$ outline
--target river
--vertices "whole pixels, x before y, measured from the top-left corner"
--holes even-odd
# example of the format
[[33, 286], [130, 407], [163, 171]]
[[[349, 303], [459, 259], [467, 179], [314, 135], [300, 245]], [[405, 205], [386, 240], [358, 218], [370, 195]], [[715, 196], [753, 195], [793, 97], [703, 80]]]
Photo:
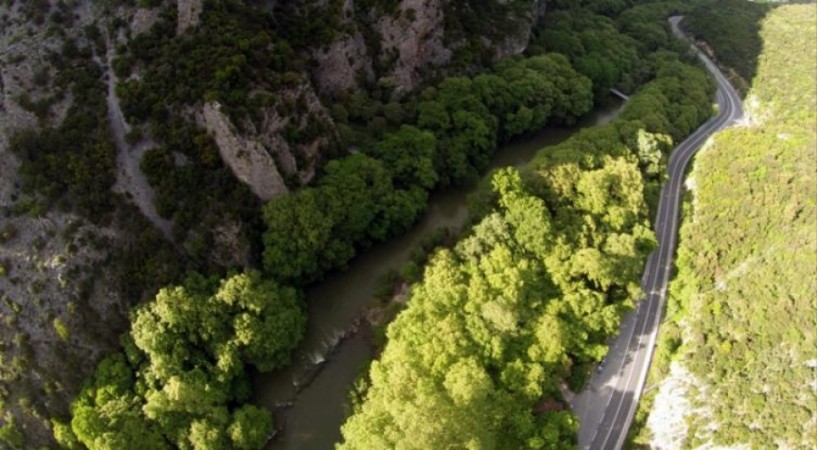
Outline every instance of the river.
[[[275, 426], [284, 430], [268, 444], [267, 449], [292, 450], [331, 450], [340, 439], [340, 427], [347, 416], [346, 403], [350, 387], [372, 357], [368, 333], [356, 333], [343, 340], [346, 332], [372, 303], [380, 279], [391, 270], [399, 270], [409, 259], [410, 253], [426, 234], [442, 227], [458, 230], [467, 220], [466, 197], [476, 190], [476, 186], [452, 188], [431, 194], [428, 208], [423, 218], [407, 232], [361, 253], [350, 262], [347, 270], [328, 274], [324, 279], [306, 290], [308, 325], [304, 339], [294, 353], [292, 365], [281, 371], [257, 374], [254, 378], [254, 403], [275, 412]], [[521, 167], [531, 159], [539, 149], [561, 142], [582, 128], [605, 124], [614, 119], [623, 107], [623, 102], [614, 97], [608, 105], [596, 109], [570, 128], [548, 128], [512, 141], [498, 148], [488, 170], [509, 166]]]

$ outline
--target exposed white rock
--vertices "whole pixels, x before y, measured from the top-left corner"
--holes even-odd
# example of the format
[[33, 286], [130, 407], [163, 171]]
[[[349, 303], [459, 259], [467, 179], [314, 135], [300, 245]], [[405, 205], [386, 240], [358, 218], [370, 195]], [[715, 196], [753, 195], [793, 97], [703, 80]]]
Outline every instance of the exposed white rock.
[[194, 27], [198, 25], [203, 8], [203, 4], [202, 0], [178, 0], [178, 15], [177, 34], [180, 34], [184, 32], [190, 27]]
[[757, 95], [752, 92], [750, 92], [747, 96], [744, 102], [744, 114], [740, 125], [747, 126], [758, 126], [763, 124], [774, 109], [769, 107], [769, 105], [761, 105], [761, 102]]
[[149, 30], [158, 20], [161, 10], [160, 8], [154, 8], [150, 9], [144, 8], [137, 8], [135, 11], [130, 21], [130, 29], [132, 36], [136, 36]]
[[[127, 319], [127, 303], [118, 292], [112, 279], [113, 264], [105, 263], [115, 245], [123, 239], [113, 227], [100, 227], [72, 214], [54, 208], [45, 214], [0, 214], [0, 319], [0, 339], [4, 344], [2, 351], [2, 376], [6, 377], [15, 364], [25, 361], [25, 372], [4, 379], [3, 386], [5, 400], [4, 411], [14, 417], [19, 429], [25, 431], [27, 447], [52, 446], [52, 434], [46, 418], [65, 414], [66, 406], [95, 365], [100, 356], [111, 350]], [[38, 119], [14, 100], [24, 92], [35, 102], [53, 93], [48, 85], [38, 86], [33, 82], [36, 71], [47, 71], [52, 77], [56, 74], [47, 57], [50, 51], [60, 52], [64, 37], [48, 32], [47, 27], [30, 26], [21, 10], [26, 2], [0, 2], [0, 147], [0, 211], [20, 206], [19, 159], [9, 149], [10, 140], [16, 131], [40, 125]], [[90, 0], [72, 1], [73, 27], [62, 29], [69, 37], [77, 37], [84, 27], [99, 20], [98, 11]], [[46, 123], [51, 126], [59, 126], [74, 98], [69, 94], [51, 107]]]
[[[375, 58], [388, 63], [391, 72], [379, 75], [392, 77], [398, 96], [413, 90], [423, 81], [423, 76], [445, 68], [453, 56], [453, 50], [465, 42], [445, 43], [445, 0], [401, 0], [395, 13], [389, 13], [377, 18], [374, 29], [381, 37], [381, 52], [376, 55], [371, 54], [358, 28], [359, 20], [367, 20], [355, 16], [354, 0], [346, 0], [342, 9], [343, 28], [355, 30], [343, 33], [332, 43], [315, 52], [314, 57], [317, 64], [313, 77], [321, 93], [333, 93], [358, 86], [358, 76], [363, 75], [370, 81], [374, 73], [373, 62]], [[510, 34], [495, 42], [486, 37], [481, 37], [484, 43], [493, 47], [495, 60], [524, 52], [535, 24], [546, 12], [545, 0], [534, 0], [529, 9], [509, 18], [517, 25]], [[507, 5], [508, 0], [490, 0]]]
[[398, 19], [391, 16], [381, 17], [376, 26], [382, 37], [382, 47], [386, 56], [395, 51], [397, 58], [392, 75], [396, 82], [398, 94], [415, 88], [421, 81], [421, 70], [446, 64], [452, 56], [452, 51], [444, 46], [444, 20], [442, 0], [404, 0], [399, 4], [400, 12]]
[[702, 450], [751, 450], [750, 446], [746, 444], [738, 444], [730, 446], [713, 445], [711, 437], [712, 433], [718, 429], [718, 423], [712, 420], [712, 410], [705, 406], [695, 407], [695, 403], [701, 404], [701, 400], [709, 395], [707, 386], [678, 362], [671, 362], [669, 374], [661, 383], [648, 419], [646, 425], [651, 434], [649, 446], [654, 449], [671, 450], [689, 448], [688, 438], [690, 420], [705, 425], [697, 430], [695, 438], [704, 443], [695, 448]]
[[285, 139], [284, 134], [286, 128], [291, 124], [301, 131], [307, 126], [310, 115], [331, 125], [332, 119], [309, 83], [303, 83], [296, 87], [282, 90], [278, 92], [279, 101], [290, 102], [298, 102], [300, 98], [306, 108], [300, 116], [292, 114], [282, 116], [276, 107], [265, 108], [262, 113], [262, 120], [258, 126], [248, 121], [242, 124], [242, 129], [246, 131], [246, 135], [253, 136], [274, 158], [281, 173], [294, 178], [302, 185], [311, 181], [315, 174], [315, 163], [321, 159], [321, 151], [328, 143], [330, 139], [326, 136], [319, 136], [309, 141], [302, 140], [290, 142]]
[[360, 33], [356, 31], [352, 35], [347, 35], [315, 53], [315, 58], [317, 65], [315, 72], [315, 78], [318, 89], [323, 93], [334, 93], [357, 87], [358, 73], [363, 73], [369, 81], [373, 76], [371, 59], [367, 52], [366, 46]]
[[[314, 56], [317, 66], [314, 72], [314, 78], [320, 93], [329, 94], [357, 87], [358, 72], [366, 75], [367, 80], [371, 80], [374, 74], [372, 66], [372, 59], [368, 52], [364, 39], [359, 30], [355, 30], [351, 33], [344, 35], [329, 45], [322, 48], [315, 52]], [[351, 19], [354, 14], [353, 9], [354, 5], [352, 0], [346, 0], [342, 11], [343, 17]], [[354, 27], [352, 20], [346, 20], [345, 25]]]
[[128, 143], [125, 136], [130, 132], [131, 128], [124, 117], [116, 90], [117, 77], [112, 69], [112, 64], [114, 53], [113, 47], [109, 45], [106, 57], [106, 64], [96, 61], [106, 71], [108, 118], [117, 151], [117, 159], [116, 182], [113, 188], [114, 192], [125, 194], [139, 209], [145, 217], [159, 229], [167, 239], [172, 241], [172, 223], [159, 215], [156, 209], [154, 192], [140, 166], [142, 158], [149, 149], [155, 146], [154, 142], [149, 139], [145, 139], [133, 146]]
[[682, 448], [688, 432], [687, 417], [691, 414], [693, 409], [689, 396], [691, 386], [695, 384], [694, 377], [690, 372], [680, 365], [674, 362], [670, 366], [670, 373], [662, 382], [654, 401], [653, 407], [647, 421], [647, 426], [651, 433], [650, 447], [668, 450]]
[[234, 129], [230, 121], [220, 110], [220, 105], [215, 102], [207, 102], [202, 109], [202, 116], [205, 127], [214, 137], [222, 158], [237, 178], [249, 186], [252, 191], [261, 199], [265, 201], [277, 196], [289, 192], [282, 177], [277, 168], [274, 160], [262, 145], [257, 141], [240, 136]]
[[[299, 169], [293, 153], [293, 148], [281, 133], [288, 122], [288, 118], [283, 118], [273, 109], [268, 109], [263, 112], [263, 119], [261, 125], [253, 133], [272, 156], [273, 155], [279, 169], [283, 174], [290, 175], [296, 175]], [[245, 124], [245, 128], [254, 129], [254, 126], [250, 124]]]

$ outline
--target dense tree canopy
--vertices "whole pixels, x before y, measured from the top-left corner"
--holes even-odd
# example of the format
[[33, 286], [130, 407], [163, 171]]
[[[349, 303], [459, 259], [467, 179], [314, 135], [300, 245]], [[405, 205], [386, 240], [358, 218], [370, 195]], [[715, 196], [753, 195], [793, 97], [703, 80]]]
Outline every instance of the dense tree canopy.
[[[547, 297], [555, 291], [534, 257], [525, 254], [513, 235], [513, 226], [499, 213], [487, 217], [456, 250], [439, 253], [426, 270], [424, 281], [413, 290], [410, 306], [388, 329], [389, 344], [380, 359], [371, 368], [371, 385], [362, 408], [343, 428], [346, 443], [341, 448], [427, 448], [441, 445], [460, 448], [542, 448], [541, 443], [570, 441], [576, 424], [567, 413], [555, 411], [539, 416], [533, 414], [532, 407], [543, 394], [547, 374], [560, 369], [565, 362], [561, 351], [540, 349], [558, 349], [565, 345], [558, 335], [552, 335], [550, 325], [529, 319], [541, 315], [547, 307]], [[520, 183], [517, 173], [499, 175], [498, 183]], [[541, 326], [549, 330], [537, 335], [535, 330]], [[552, 395], [556, 385], [546, 387]], [[501, 177], [517, 177], [508, 182]], [[548, 316], [558, 325], [559, 318]]]
[[250, 271], [221, 281], [190, 273], [183, 285], [162, 289], [153, 300], [139, 307], [132, 315], [131, 332], [124, 338], [126, 350], [102, 361], [92, 379], [73, 403], [70, 430], [58, 423], [56, 436], [63, 445], [70, 446], [80, 443], [90, 449], [127, 448], [214, 448], [258, 449], [262, 447], [271, 431], [272, 419], [269, 412], [247, 404], [249, 393], [248, 364], [265, 371], [288, 365], [290, 352], [301, 338], [305, 327], [305, 316], [296, 291], [262, 279], [258, 272]]
[[[691, 447], [706, 445], [754, 448], [812, 448], [817, 440], [814, 418], [817, 411], [814, 378], [817, 361], [817, 306], [814, 293], [817, 289], [817, 206], [817, 185], [814, 168], [817, 163], [817, 61], [813, 37], [817, 31], [817, 7], [810, 5], [786, 5], [770, 10], [754, 40], [763, 42], [762, 52], [750, 58], [759, 62], [745, 105], [754, 120], [747, 126], [730, 128], [715, 135], [712, 144], [698, 153], [688, 183], [691, 188], [685, 207], [674, 277], [650, 383], [659, 383], [672, 364], [685, 368], [697, 389], [684, 393], [693, 406], [686, 420], [690, 426], [681, 445]], [[747, 60], [733, 58], [744, 53], [734, 47], [756, 29], [757, 10], [768, 8], [749, 2], [708, 2], [683, 22], [708, 39], [718, 58], [745, 75]], [[645, 429], [636, 441], [643, 444], [649, 437]]]
[[[285, 365], [304, 328], [305, 318], [296, 290], [283, 285], [304, 285], [347, 263], [358, 250], [406, 229], [426, 207], [429, 192], [437, 187], [472, 182], [487, 165], [499, 142], [555, 124], [572, 124], [613, 86], [633, 89], [648, 80], [616, 123], [580, 133], [561, 145], [543, 150], [523, 173], [505, 169], [494, 175], [490, 210], [455, 247], [437, 254], [412, 292], [410, 306], [388, 330], [389, 343], [372, 369], [359, 407], [343, 428], [344, 448], [562, 448], [573, 443], [577, 423], [562, 401], [559, 387], [566, 377], [573, 387], [580, 385], [590, 363], [604, 356], [607, 338], [638, 294], [639, 269], [655, 244], [649, 220], [669, 148], [710, 115], [711, 82], [678, 53], [661, 49], [671, 42], [663, 21], [669, 8], [628, 8], [629, 2], [591, 2], [590, 8], [573, 11], [576, 2], [567, 2], [551, 14], [529, 57], [510, 57], [481, 74], [451, 77], [401, 100], [390, 98], [394, 84], [383, 78], [370, 90], [347, 95], [332, 108], [339, 135], [350, 134], [356, 151], [325, 163], [314, 184], [268, 202], [262, 209], [265, 279], [254, 270], [219, 281], [192, 273], [180, 286], [166, 288], [133, 312], [124, 352], [106, 359], [73, 405], [70, 423], [55, 423], [55, 434], [65, 446], [164, 448], [260, 448], [267, 439], [272, 420], [268, 412], [249, 405], [248, 365], [268, 371]], [[242, 220], [257, 207], [219, 164], [213, 141], [189, 123], [169, 119], [186, 105], [218, 99], [234, 118], [251, 119], [275, 101], [268, 92], [298, 82], [299, 54], [268, 30], [279, 26], [285, 35], [307, 25], [300, 17], [253, 16], [242, 2], [212, 2], [199, 28], [174, 39], [173, 14], [133, 42], [114, 64], [121, 76], [144, 64], [142, 76], [129, 79], [117, 88], [127, 114], [135, 122], [151, 120], [153, 135], [163, 144], [147, 153], [141, 165], [160, 197], [157, 208], [183, 232], [202, 223], [210, 199]], [[306, 36], [296, 36], [294, 45], [308, 47]], [[331, 42], [331, 36], [318, 32], [317, 42]], [[206, 242], [198, 242], [199, 253], [206, 253]], [[176, 164], [180, 154], [191, 164]], [[468, 1], [449, 4], [467, 9]]]
[[742, 0], [723, 0], [714, 8], [711, 2], [701, 2], [690, 11], [684, 22], [685, 29], [696, 38], [705, 42], [717, 51], [717, 58], [726, 66], [736, 71], [743, 80], [737, 87], [741, 88], [749, 87], [757, 72], [758, 59], [764, 47], [760, 32], [763, 17], [770, 11], [770, 4], [765, 2], [749, 2]]
[[418, 104], [416, 126], [406, 125], [365, 146], [363, 153], [332, 161], [325, 166], [323, 176], [317, 186], [303, 189], [292, 195], [274, 199], [265, 205], [263, 215], [267, 230], [264, 236], [264, 266], [268, 273], [282, 281], [303, 283], [315, 280], [328, 270], [341, 267], [355, 255], [357, 249], [382, 240], [408, 227], [425, 208], [429, 191], [438, 185], [459, 184], [475, 180], [479, 172], [486, 167], [500, 140], [542, 128], [545, 124], [555, 122], [570, 123], [593, 107], [590, 81], [574, 72], [565, 56], [549, 54], [526, 59], [514, 58], [499, 63], [492, 72], [474, 77], [451, 77], [424, 91]]
[[[395, 448], [478, 448], [482, 449], [563, 448], [573, 445], [577, 423], [562, 401], [559, 386], [567, 377], [575, 387], [581, 384], [589, 363], [605, 356], [607, 337], [617, 330], [621, 316], [640, 295], [639, 282], [644, 260], [656, 244], [650, 225], [648, 202], [654, 202], [672, 136], [682, 137], [688, 119], [695, 127], [709, 116], [712, 84], [704, 78], [703, 70], [685, 65], [677, 57], [657, 72], [657, 78], [639, 91], [617, 122], [580, 133], [559, 145], [541, 150], [521, 174], [511, 168], [498, 171], [492, 178], [496, 206], [452, 249], [438, 252], [426, 269], [422, 281], [413, 286], [408, 306], [387, 329], [388, 342], [379, 360], [372, 364], [365, 388], [355, 393], [355, 410], [343, 427], [341, 449]], [[647, 106], [669, 98], [679, 102], [648, 112], [657, 119], [651, 125], [637, 119]], [[501, 91], [501, 80], [482, 77], [473, 83]], [[444, 109], [430, 109], [419, 116], [434, 114], [435, 123], [446, 124]], [[701, 82], [701, 87], [678, 93], [675, 85]]]

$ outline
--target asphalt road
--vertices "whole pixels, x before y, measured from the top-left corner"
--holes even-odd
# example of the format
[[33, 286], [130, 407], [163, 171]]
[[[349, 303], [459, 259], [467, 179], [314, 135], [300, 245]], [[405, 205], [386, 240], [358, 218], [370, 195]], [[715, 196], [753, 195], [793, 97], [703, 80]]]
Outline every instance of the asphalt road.
[[[718, 114], [705, 123], [673, 150], [668, 166], [669, 177], [662, 189], [655, 230], [660, 245], [648, 258], [641, 286], [646, 295], [635, 309], [625, 316], [619, 334], [612, 342], [603, 370], [595, 372], [586, 389], [574, 398], [571, 404], [580, 421], [578, 440], [580, 449], [620, 449], [625, 441], [644, 387], [662, 316], [678, 231], [681, 190], [688, 163], [707, 138], [743, 117], [741, 99], [727, 80], [709, 58], [698, 52], [698, 56], [717, 80], [718, 88], [717, 92]], [[685, 38], [678, 25], [682, 17], [676, 16], [669, 19], [672, 29], [677, 36]]]

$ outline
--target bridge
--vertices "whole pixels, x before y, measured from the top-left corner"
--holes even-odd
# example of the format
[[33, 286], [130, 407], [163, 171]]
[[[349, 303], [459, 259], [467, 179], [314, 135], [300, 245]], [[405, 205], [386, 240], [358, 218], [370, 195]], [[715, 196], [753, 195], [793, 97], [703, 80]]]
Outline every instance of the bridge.
[[617, 96], [626, 101], [627, 100], [629, 100], [629, 96], [623, 93], [617, 89], [615, 88], [611, 88], [610, 91], [613, 94]]

